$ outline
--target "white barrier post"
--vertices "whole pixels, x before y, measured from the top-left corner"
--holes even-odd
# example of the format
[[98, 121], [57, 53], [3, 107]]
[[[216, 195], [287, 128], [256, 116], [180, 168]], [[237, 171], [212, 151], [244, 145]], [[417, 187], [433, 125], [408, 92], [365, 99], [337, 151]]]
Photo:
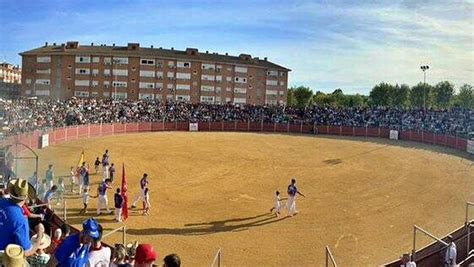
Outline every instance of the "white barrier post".
[[214, 267], [217, 260], [217, 267], [221, 267], [221, 248], [219, 248], [213, 260], [213, 262], [212, 262], [210, 267]]

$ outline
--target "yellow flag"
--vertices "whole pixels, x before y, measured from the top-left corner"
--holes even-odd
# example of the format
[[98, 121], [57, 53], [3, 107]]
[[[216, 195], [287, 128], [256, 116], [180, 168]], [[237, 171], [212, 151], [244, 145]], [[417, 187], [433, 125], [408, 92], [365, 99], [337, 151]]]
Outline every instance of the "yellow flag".
[[78, 167], [81, 167], [84, 161], [84, 151], [82, 151], [81, 154], [80, 159], [78, 163]]

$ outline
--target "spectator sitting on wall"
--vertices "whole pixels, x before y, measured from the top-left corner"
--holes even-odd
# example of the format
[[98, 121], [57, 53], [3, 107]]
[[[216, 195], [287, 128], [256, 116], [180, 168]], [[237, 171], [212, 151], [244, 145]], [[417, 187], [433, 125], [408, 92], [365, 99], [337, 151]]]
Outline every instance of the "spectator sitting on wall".
[[31, 241], [34, 242], [38, 242], [39, 244], [35, 254], [29, 257], [28, 256], [28, 261], [32, 267], [39, 267], [46, 266], [50, 259], [50, 255], [45, 252], [45, 248], [46, 249], [51, 245], [51, 241], [50, 237], [46, 234], [45, 235], [45, 230], [43, 224], [39, 223], [35, 228], [36, 234], [32, 236]]
[[43, 201], [46, 205], [47, 203], [47, 207], [50, 209], [52, 208], [51, 205], [52, 200], [57, 190], [58, 189], [56, 185], [53, 185], [50, 190], [48, 190], [45, 194]]
[[181, 262], [180, 257], [176, 254], [169, 254], [171, 255], [167, 255], [163, 260], [164, 262], [163, 267], [179, 267], [181, 266]]
[[99, 225], [93, 218], [85, 220], [82, 224], [83, 228], [81, 232], [77, 234], [71, 235], [63, 240], [56, 250], [54, 257], [52, 257], [48, 265], [49, 266], [55, 266], [64, 267], [68, 266], [70, 256], [83, 246], [87, 246], [91, 244], [93, 240], [99, 238], [100, 235], [99, 230]]
[[401, 263], [403, 263], [399, 266], [402, 267], [416, 267], [416, 263], [410, 259], [410, 254], [408, 253], [404, 253], [401, 258]]
[[55, 254], [54, 253], [56, 249], [61, 243], [63, 239], [62, 238], [62, 230], [59, 228], [57, 228], [54, 232], [53, 237], [51, 240], [51, 244], [47, 251], [51, 254]]
[[102, 239], [103, 229], [102, 227], [99, 223], [98, 228], [99, 235], [97, 238], [93, 238], [92, 244], [89, 253], [89, 266], [108, 266], [110, 265], [111, 253], [111, 249], [108, 247], [102, 246], [101, 237]]
[[8, 185], [9, 198], [0, 199], [0, 224], [2, 228], [0, 232], [0, 250], [4, 250], [9, 244], [15, 244], [20, 246], [25, 252], [26, 257], [34, 254], [39, 246], [39, 242], [31, 242], [29, 238], [29, 227], [28, 222], [23, 215], [21, 207], [24, 205], [28, 195], [28, 184], [26, 180], [20, 179], [14, 179], [9, 182]]
[[139, 244], [136, 251], [135, 262], [135, 267], [151, 267], [153, 266], [155, 261], [156, 261], [157, 255], [152, 245], [148, 244]]

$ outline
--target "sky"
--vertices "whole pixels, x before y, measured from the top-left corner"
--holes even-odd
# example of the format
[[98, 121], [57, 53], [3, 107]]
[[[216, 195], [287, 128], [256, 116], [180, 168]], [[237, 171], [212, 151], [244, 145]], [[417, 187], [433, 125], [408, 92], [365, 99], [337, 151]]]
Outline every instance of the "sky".
[[313, 1], [293, 0], [186, 1], [136, 0], [132, 1], [36, 0], [29, 1], [13, 0], [0, 0], [0, 60], [21, 65], [21, 58], [18, 53], [42, 46], [46, 42], [59, 44], [74, 40], [84, 44], [108, 44], [125, 45], [129, 42], [137, 42], [146, 47], [151, 46], [183, 50], [188, 47], [194, 47], [200, 50], [237, 55], [244, 53], [269, 60], [292, 70], [289, 75], [289, 86], [307, 86], [316, 91], [331, 92], [339, 87], [346, 93], [368, 94], [373, 85], [382, 82], [416, 84], [424, 79], [420, 65], [428, 65], [427, 82], [433, 84], [446, 80], [451, 81], [458, 88], [465, 83], [474, 84], [474, 0], [452, 1], [417, 0], [413, 1], [345, 1], [331, 0]]

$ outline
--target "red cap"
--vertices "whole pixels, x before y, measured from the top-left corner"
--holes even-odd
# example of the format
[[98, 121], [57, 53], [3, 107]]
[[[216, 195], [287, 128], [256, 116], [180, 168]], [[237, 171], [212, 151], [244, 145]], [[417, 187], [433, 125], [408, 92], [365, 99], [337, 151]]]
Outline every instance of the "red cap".
[[149, 263], [155, 261], [157, 257], [157, 254], [153, 248], [152, 245], [148, 244], [139, 244], [136, 250], [135, 261], [135, 262], [139, 264]]

